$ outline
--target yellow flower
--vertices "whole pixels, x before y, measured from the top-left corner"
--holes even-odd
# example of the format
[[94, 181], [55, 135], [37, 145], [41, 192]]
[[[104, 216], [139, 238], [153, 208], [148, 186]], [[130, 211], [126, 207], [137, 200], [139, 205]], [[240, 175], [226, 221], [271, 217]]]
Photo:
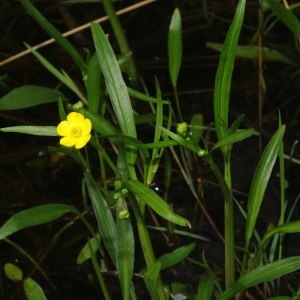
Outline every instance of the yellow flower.
[[178, 123], [177, 126], [177, 133], [184, 137], [187, 135], [188, 128], [188, 124], [185, 122], [181, 122], [183, 123]]
[[92, 126], [90, 120], [85, 118], [81, 113], [72, 112], [67, 115], [67, 120], [60, 122], [56, 129], [58, 135], [63, 136], [60, 140], [60, 144], [64, 146], [69, 147], [75, 146], [76, 149], [79, 149], [85, 146], [91, 137], [91, 130]]

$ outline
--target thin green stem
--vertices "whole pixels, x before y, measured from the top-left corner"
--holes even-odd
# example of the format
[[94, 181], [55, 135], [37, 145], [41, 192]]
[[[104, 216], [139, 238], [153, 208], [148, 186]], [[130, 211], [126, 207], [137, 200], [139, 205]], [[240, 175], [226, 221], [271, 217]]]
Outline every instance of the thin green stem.
[[[153, 249], [148, 230], [144, 222], [144, 219], [142, 215], [138, 204], [135, 198], [131, 197], [129, 197], [130, 203], [133, 209], [137, 223], [137, 225], [140, 241], [141, 244], [144, 257], [147, 267], [148, 268], [152, 267], [156, 262], [156, 261]], [[167, 300], [167, 294], [165, 293], [163, 284], [161, 279], [159, 276], [157, 284], [157, 290], [159, 295], [159, 299], [157, 300]]]
[[230, 161], [229, 156], [230, 156], [227, 152], [228, 156], [224, 155], [225, 159], [224, 172], [224, 177], [228, 191], [225, 196], [224, 207], [224, 225], [225, 247], [225, 284], [226, 288], [232, 283], [234, 282], [235, 278], [235, 262], [234, 239], [234, 219], [233, 204], [232, 193], [231, 172]]
[[[106, 13], [109, 18], [110, 23], [113, 29], [115, 35], [122, 54], [127, 55], [131, 53], [131, 50], [127, 39], [124, 33], [124, 31], [115, 10], [111, 0], [103, 0], [103, 6]], [[127, 66], [126, 70], [128, 75], [131, 80], [136, 81], [138, 77], [137, 72], [136, 66], [134, 60], [131, 55], [128, 58], [127, 62]]]

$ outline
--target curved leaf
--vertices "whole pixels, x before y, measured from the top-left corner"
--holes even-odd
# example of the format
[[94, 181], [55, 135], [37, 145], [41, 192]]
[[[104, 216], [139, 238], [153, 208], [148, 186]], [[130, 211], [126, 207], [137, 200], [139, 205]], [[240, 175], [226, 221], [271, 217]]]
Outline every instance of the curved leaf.
[[134, 180], [128, 180], [124, 182], [126, 187], [130, 191], [137, 196], [140, 200], [144, 202], [149, 206], [159, 215], [165, 219], [169, 221], [178, 225], [183, 226], [191, 227], [189, 221], [182, 217], [174, 213], [170, 208], [167, 202], [163, 199], [156, 193], [150, 188], [144, 184], [138, 181]]
[[63, 94], [56, 90], [40, 86], [30, 85], [25, 85], [14, 89], [7, 94], [0, 98], [0, 110], [11, 110], [22, 109], [48, 103], [57, 102], [59, 98], [63, 98]]
[[18, 231], [32, 226], [39, 225], [55, 220], [67, 213], [77, 213], [76, 208], [72, 206], [64, 204], [47, 204], [43, 205], [37, 206], [27, 209], [17, 213], [10, 218], [4, 223], [0, 229], [0, 240], [5, 238], [14, 233]]

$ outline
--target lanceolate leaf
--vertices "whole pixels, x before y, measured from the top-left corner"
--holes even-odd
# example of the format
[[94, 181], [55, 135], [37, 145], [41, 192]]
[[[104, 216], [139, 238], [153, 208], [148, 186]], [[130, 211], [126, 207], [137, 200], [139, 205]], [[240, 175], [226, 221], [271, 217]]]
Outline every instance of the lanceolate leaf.
[[173, 13], [171, 21], [169, 26], [168, 43], [169, 66], [169, 71], [172, 85], [175, 87], [177, 86], [177, 81], [181, 65], [182, 57], [182, 31], [181, 16], [180, 12], [178, 8], [176, 8]]
[[191, 226], [188, 220], [174, 213], [170, 208], [167, 202], [163, 199], [156, 193], [146, 185], [138, 181], [134, 180], [128, 180], [124, 182], [126, 187], [142, 201], [152, 208], [156, 213], [165, 219], [171, 222], [181, 226], [186, 226], [190, 227]]
[[217, 134], [219, 140], [223, 139], [227, 135], [228, 123], [229, 97], [230, 94], [231, 82], [238, 40], [244, 16], [245, 6], [246, 0], [240, 0], [236, 9], [236, 12], [232, 23], [227, 34], [223, 49], [221, 55], [217, 72], [215, 81], [214, 98], [214, 115], [216, 127]]
[[113, 218], [112, 214], [105, 201], [104, 197], [98, 187], [95, 181], [90, 173], [86, 171], [85, 175], [85, 179], [88, 192], [91, 199], [94, 211], [98, 224], [99, 230], [101, 234], [102, 240], [104, 241], [106, 248], [110, 255], [114, 264], [116, 261], [116, 246], [115, 244], [117, 231], [116, 228], [116, 224]]
[[64, 204], [44, 204], [46, 205], [36, 206], [19, 212], [14, 215], [4, 223], [0, 229], [0, 240], [7, 237], [12, 234], [18, 231], [32, 226], [39, 225], [55, 220], [60, 217], [67, 213], [76, 213], [77, 215], [77, 210], [72, 206]]
[[27, 134], [33, 135], [44, 136], [58, 136], [57, 132], [56, 131], [56, 127], [54, 126], [31, 126], [21, 125], [19, 126], [15, 126], [0, 128], [0, 131], [7, 132], [11, 132]]
[[268, 281], [272, 281], [273, 280], [300, 269], [300, 256], [294, 256], [296, 257], [291, 257], [262, 266], [255, 269], [249, 272], [241, 277], [220, 295], [216, 300], [225, 300], [230, 299], [240, 291]]
[[26, 85], [17, 88], [13, 90], [1, 98], [0, 99], [0, 110], [9, 110], [22, 109], [39, 105], [54, 102], [58, 102], [59, 98], [63, 99], [63, 95], [57, 90], [44, 87], [40, 86], [30, 85]]
[[285, 130], [285, 126], [283, 124], [273, 136], [267, 145], [264, 151], [256, 169], [250, 189], [248, 201], [248, 209], [247, 216], [245, 237], [246, 241], [246, 249], [248, 246], [251, 238], [254, 231], [255, 226], [258, 215], [264, 195], [271, 173], [274, 165]]

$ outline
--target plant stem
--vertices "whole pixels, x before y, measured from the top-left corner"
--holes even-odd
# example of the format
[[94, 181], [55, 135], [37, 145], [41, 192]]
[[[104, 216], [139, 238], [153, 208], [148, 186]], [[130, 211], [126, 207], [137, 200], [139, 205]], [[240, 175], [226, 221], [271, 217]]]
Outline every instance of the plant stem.
[[225, 247], [225, 287], [228, 288], [228, 286], [234, 282], [235, 278], [235, 263], [234, 240], [234, 216], [233, 207], [232, 190], [231, 175], [230, 162], [230, 158], [229, 150], [224, 156], [224, 162], [225, 160], [224, 169], [224, 178], [229, 192], [224, 195], [225, 200], [224, 203], [224, 225]]
[[[135, 198], [131, 197], [129, 197], [130, 203], [132, 207], [137, 221], [137, 225], [139, 236], [140, 241], [142, 248], [143, 253], [147, 268], [151, 268], [156, 262], [153, 249], [148, 230], [144, 222], [144, 219], [142, 215], [138, 204]], [[165, 291], [164, 290], [163, 284], [160, 275], [157, 280], [157, 290], [159, 295], [159, 299], [157, 300], [167, 300], [167, 296]]]
[[[103, 6], [106, 13], [109, 18], [110, 23], [112, 27], [119, 46], [122, 54], [127, 55], [131, 53], [131, 50], [123, 29], [119, 19], [117, 15], [111, 0], [103, 0]], [[128, 75], [131, 80], [136, 81], [137, 81], [138, 76], [137, 75], [137, 71], [135, 63], [131, 55], [129, 55], [127, 59], [127, 66], [126, 70]]]

